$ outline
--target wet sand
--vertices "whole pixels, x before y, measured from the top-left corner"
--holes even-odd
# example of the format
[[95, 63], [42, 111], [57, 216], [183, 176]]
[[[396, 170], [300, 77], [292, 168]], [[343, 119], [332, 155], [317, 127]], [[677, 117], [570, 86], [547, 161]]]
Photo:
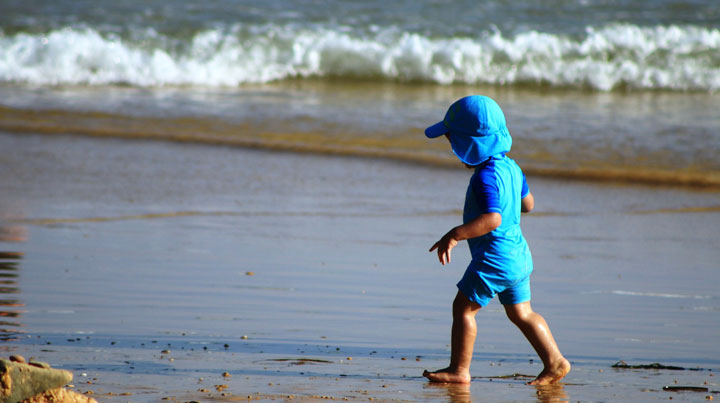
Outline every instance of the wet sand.
[[[505, 318], [497, 300], [480, 312], [472, 385], [466, 388], [429, 386], [420, 373], [447, 365], [450, 319], [449, 310], [457, 282], [469, 257], [466, 248], [457, 248], [452, 265], [442, 268], [426, 249], [458, 220], [469, 172], [461, 168], [442, 168], [376, 159], [306, 155], [226, 147], [48, 135], [0, 134], [0, 228], [0, 252], [4, 271], [2, 352], [34, 357], [75, 373], [74, 388], [104, 401], [217, 400], [292, 400], [507, 401], [703, 400], [719, 387], [716, 374], [720, 369], [717, 337], [720, 332], [720, 303], [717, 236], [720, 219], [718, 191], [529, 178], [537, 211], [523, 218], [523, 227], [534, 254], [533, 307], [547, 319], [573, 370], [560, 387], [538, 388], [524, 385], [542, 366], [522, 336]], [[659, 362], [688, 370], [612, 369], [619, 359], [632, 365]], [[709, 392], [665, 391], [665, 385], [705, 387]]]

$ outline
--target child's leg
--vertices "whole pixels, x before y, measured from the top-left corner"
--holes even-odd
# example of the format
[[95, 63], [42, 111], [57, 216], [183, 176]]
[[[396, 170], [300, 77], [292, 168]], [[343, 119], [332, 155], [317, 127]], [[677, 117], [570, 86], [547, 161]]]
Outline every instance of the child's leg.
[[469, 372], [477, 330], [475, 317], [481, 306], [469, 300], [465, 295], [464, 296], [459, 290], [453, 303], [453, 321], [451, 339], [451, 361], [449, 367], [433, 372], [425, 371], [422, 375], [434, 382], [457, 383], [469, 383], [471, 378]]
[[540, 385], [549, 384], [557, 382], [561, 379], [570, 371], [571, 367], [570, 363], [563, 357], [544, 318], [539, 314], [534, 312], [531, 307], [529, 301], [523, 303], [504, 305], [508, 318], [521, 330], [533, 347], [541, 359], [544, 365], [544, 370], [539, 374], [535, 380], [528, 383], [532, 385]]

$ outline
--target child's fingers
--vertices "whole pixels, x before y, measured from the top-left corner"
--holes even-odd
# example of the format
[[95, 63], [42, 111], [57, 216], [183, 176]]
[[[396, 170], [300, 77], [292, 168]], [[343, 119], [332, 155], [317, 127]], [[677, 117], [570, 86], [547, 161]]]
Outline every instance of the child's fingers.
[[447, 245], [443, 244], [444, 238], [435, 243], [429, 250], [429, 252], [433, 252], [433, 251], [437, 250], [438, 257], [441, 264], [444, 265], [451, 262], [450, 253], [451, 249], [452, 251], [453, 245]]
[[439, 248], [437, 252], [438, 257], [439, 261], [442, 265], [444, 265], [449, 262], [449, 250], [443, 248]]
[[451, 259], [450, 250], [447, 250], [447, 251], [443, 253], [441, 259], [441, 263], [444, 265], [450, 263]]

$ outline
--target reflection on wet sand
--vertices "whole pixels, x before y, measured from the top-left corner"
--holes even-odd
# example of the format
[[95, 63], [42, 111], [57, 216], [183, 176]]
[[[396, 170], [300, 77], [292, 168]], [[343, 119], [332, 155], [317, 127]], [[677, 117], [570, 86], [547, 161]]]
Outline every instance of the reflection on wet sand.
[[550, 385], [539, 385], [535, 386], [537, 398], [537, 402], [542, 403], [566, 402], [570, 400], [564, 388], [563, 384], [552, 384]]
[[470, 388], [470, 384], [435, 383], [430, 382], [426, 384], [425, 388], [434, 388], [439, 390], [443, 389], [447, 397], [442, 401], [446, 401], [452, 403], [472, 403], [472, 398]]
[[[0, 225], [0, 242], [23, 242], [27, 241], [27, 231], [26, 227], [18, 225]], [[11, 254], [13, 252], [5, 252]]]
[[[16, 297], [21, 293], [17, 281], [19, 269], [19, 262], [23, 256], [22, 252], [14, 251], [0, 250], [0, 341], [8, 341], [15, 340], [22, 331], [19, 328], [23, 325], [18, 321], [22, 314], [21, 308], [24, 307], [24, 303]], [[27, 232], [25, 227], [19, 226], [6, 226], [0, 225], [0, 242], [25, 242], [27, 239]]]
[[[441, 400], [452, 403], [470, 403], [474, 400], [471, 391], [471, 384], [435, 383], [430, 382], [425, 385], [426, 390], [431, 389], [444, 392]], [[534, 386], [538, 403], [550, 403], [565, 402], [569, 401], [569, 397], [565, 390], [564, 385], [559, 383], [550, 385], [540, 385]], [[518, 374], [494, 377], [488, 377], [490, 380], [495, 379], [506, 379], [523, 380], [529, 376]], [[525, 386], [531, 389], [533, 386]], [[476, 401], [479, 396], [476, 394]], [[435, 398], [440, 396], [432, 396]], [[481, 401], [486, 400], [481, 398]]]

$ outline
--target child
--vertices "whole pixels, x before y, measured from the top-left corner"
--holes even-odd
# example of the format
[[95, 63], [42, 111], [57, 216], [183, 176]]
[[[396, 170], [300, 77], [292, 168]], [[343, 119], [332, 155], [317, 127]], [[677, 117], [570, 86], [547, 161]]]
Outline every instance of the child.
[[533, 267], [531, 254], [520, 228], [520, 214], [534, 209], [534, 199], [528, 188], [525, 177], [517, 164], [504, 154], [510, 150], [512, 141], [502, 110], [492, 99], [484, 96], [468, 96], [457, 101], [449, 108], [443, 121], [427, 128], [424, 132], [429, 139], [445, 135], [455, 155], [469, 168], [475, 168], [467, 190], [462, 225], [453, 228], [431, 247], [430, 252], [436, 250], [441, 264], [450, 263], [451, 250], [462, 240], [467, 240], [471, 251], [472, 259], [463, 277], [457, 285], [458, 291], [453, 304], [453, 320], [451, 336], [451, 358], [449, 367], [433, 372], [425, 371], [423, 375], [433, 382], [458, 383], [469, 383], [471, 379], [469, 370], [476, 336], [475, 314], [497, 294], [508, 317], [523, 333], [540, 357], [544, 365], [543, 371], [529, 385], [540, 385], [558, 382], [570, 371], [571, 365], [562, 355], [545, 320], [531, 309], [529, 277]]

